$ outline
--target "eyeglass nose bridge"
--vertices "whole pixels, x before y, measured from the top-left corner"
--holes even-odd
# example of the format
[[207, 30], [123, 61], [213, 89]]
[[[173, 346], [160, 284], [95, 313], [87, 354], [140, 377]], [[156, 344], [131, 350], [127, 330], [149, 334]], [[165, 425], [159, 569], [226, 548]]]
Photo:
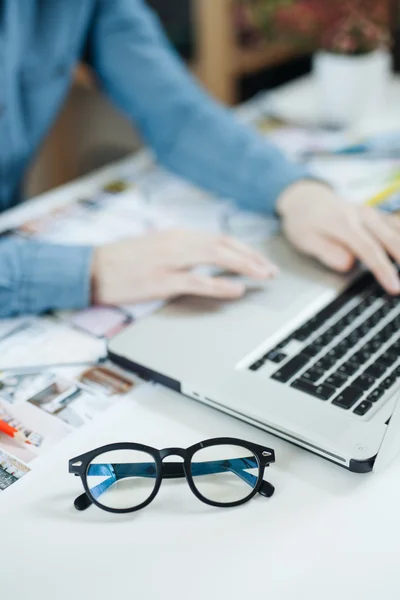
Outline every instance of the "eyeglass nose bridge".
[[[183, 462], [162, 462], [162, 478], [165, 479], [171, 479], [182, 478], [186, 477], [186, 474]], [[186, 450], [182, 448], [167, 448], [160, 451], [160, 456], [162, 461], [166, 458], [170, 456], [178, 456], [185, 460]]]
[[160, 451], [161, 460], [163, 460], [168, 457], [171, 456], [178, 456], [182, 458], [183, 459], [185, 459], [186, 451], [185, 449], [181, 448], [167, 448]]

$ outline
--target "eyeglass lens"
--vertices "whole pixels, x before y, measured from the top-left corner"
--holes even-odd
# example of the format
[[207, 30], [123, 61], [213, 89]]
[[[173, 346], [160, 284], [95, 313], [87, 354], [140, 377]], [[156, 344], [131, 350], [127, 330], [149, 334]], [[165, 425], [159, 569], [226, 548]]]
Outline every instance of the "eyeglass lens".
[[101, 454], [93, 459], [87, 470], [87, 481], [91, 493], [98, 503], [108, 508], [115, 509], [129, 509], [139, 506], [149, 498], [153, 492], [156, 484], [157, 467], [153, 457], [147, 453], [130, 449], [120, 449]]
[[246, 448], [234, 445], [216, 445], [203, 448], [195, 453], [192, 459], [191, 470], [194, 484], [198, 492], [206, 499], [215, 502], [227, 504], [244, 500], [251, 495], [259, 477], [259, 466], [256, 456]]

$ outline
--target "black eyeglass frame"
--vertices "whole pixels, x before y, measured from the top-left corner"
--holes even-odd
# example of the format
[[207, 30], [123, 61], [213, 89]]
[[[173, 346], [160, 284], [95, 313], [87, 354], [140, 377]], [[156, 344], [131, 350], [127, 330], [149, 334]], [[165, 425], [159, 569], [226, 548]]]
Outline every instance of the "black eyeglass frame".
[[[74, 500], [74, 505], [77, 510], [85, 510], [93, 503], [101, 509], [113, 513], [128, 513], [135, 512], [149, 505], [158, 494], [163, 479], [180, 478], [185, 477], [192, 492], [200, 501], [212, 506], [225, 508], [234, 507], [247, 503], [258, 493], [266, 497], [271, 497], [275, 490], [274, 486], [263, 479], [266, 467], [275, 462], [275, 453], [273, 449], [240, 439], [227, 437], [209, 439], [198, 443], [186, 449], [182, 448], [166, 448], [161, 450], [142, 444], [127, 442], [108, 444], [78, 456], [69, 461], [69, 472], [81, 478], [85, 493]], [[153, 458], [156, 466], [156, 473], [154, 489], [148, 498], [140, 505], [130, 508], [116, 509], [101, 504], [91, 493], [87, 480], [88, 469], [94, 458], [105, 453], [120, 450], [132, 450], [146, 453]], [[198, 490], [194, 482], [191, 469], [192, 459], [197, 452], [205, 448], [221, 445], [239, 446], [248, 450], [256, 457], [259, 471], [257, 481], [250, 493], [243, 499], [228, 503], [222, 503], [210, 500], [202, 495]], [[162, 461], [169, 456], [180, 456], [184, 462], [171, 463]]]

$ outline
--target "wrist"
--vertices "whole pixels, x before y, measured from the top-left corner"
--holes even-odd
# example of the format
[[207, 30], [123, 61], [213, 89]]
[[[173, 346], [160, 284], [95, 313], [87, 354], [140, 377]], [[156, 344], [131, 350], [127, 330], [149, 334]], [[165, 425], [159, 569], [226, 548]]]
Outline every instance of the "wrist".
[[328, 184], [321, 181], [303, 179], [298, 181], [297, 181], [285, 189], [278, 198], [276, 205], [276, 212], [280, 218], [284, 218], [292, 209], [292, 204], [298, 204], [300, 200], [306, 200], [314, 198], [317, 196], [326, 195], [327, 193], [334, 193], [332, 188]]

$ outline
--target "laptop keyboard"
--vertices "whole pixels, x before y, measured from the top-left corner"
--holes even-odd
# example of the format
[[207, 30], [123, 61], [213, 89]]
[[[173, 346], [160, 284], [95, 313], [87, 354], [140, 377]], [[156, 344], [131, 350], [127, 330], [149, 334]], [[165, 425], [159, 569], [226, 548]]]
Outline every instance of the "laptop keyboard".
[[364, 416], [376, 405], [387, 391], [400, 382], [400, 298], [387, 295], [370, 274], [366, 272], [330, 304], [252, 364], [250, 370], [264, 372], [275, 381], [288, 386], [345, 410], [351, 410], [355, 415]]

